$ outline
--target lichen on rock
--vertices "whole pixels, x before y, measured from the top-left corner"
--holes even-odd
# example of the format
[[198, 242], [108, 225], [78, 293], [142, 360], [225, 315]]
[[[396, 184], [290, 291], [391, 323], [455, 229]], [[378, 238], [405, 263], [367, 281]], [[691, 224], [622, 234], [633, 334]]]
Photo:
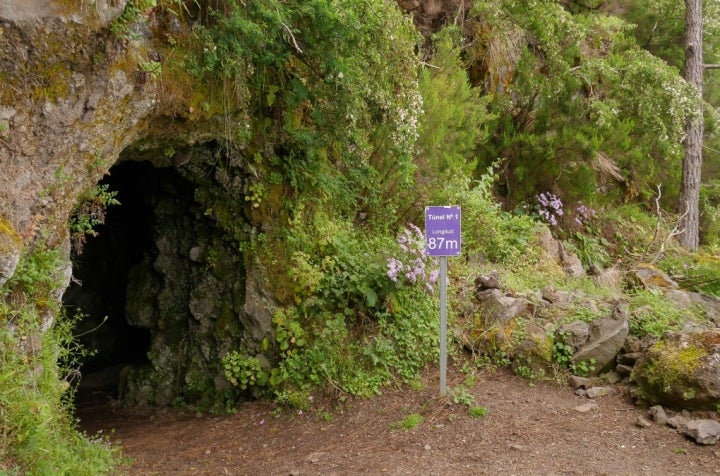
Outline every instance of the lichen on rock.
[[22, 249], [22, 240], [10, 222], [0, 215], [0, 287], [12, 276], [19, 261]]
[[660, 404], [674, 408], [703, 409], [715, 409], [720, 400], [720, 329], [711, 329], [692, 332], [677, 332], [669, 333], [649, 348], [646, 354], [634, 367], [630, 378], [637, 384], [637, 394], [641, 399], [654, 404]]

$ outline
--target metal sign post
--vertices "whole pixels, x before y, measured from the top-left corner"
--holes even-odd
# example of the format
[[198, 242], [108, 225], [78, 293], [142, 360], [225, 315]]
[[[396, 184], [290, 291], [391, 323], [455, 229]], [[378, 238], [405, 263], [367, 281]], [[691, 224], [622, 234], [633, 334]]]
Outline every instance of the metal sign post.
[[440, 377], [439, 381], [440, 389], [440, 395], [445, 397], [447, 389], [446, 381], [447, 367], [447, 256], [440, 256], [440, 273], [439, 277], [440, 281], [440, 355]]
[[426, 249], [429, 255], [439, 257], [440, 265], [440, 355], [440, 395], [445, 396], [447, 392], [446, 376], [447, 372], [447, 256], [459, 256], [461, 248], [461, 210], [459, 206], [427, 206], [425, 210], [425, 229]]

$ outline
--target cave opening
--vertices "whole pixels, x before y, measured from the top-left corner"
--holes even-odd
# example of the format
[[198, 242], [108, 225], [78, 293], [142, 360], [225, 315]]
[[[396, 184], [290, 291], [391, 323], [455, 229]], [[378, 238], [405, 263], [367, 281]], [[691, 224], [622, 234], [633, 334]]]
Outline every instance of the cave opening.
[[107, 185], [109, 191], [117, 193], [116, 198], [121, 204], [107, 207], [104, 224], [97, 227], [95, 236], [88, 236], [80, 251], [75, 246], [72, 253], [73, 279], [63, 298], [63, 304], [70, 315], [80, 314], [73, 332], [84, 349], [79, 370], [80, 381], [76, 394], [76, 405], [118, 397], [122, 375], [128, 368], [149, 365], [148, 353], [153, 331], [151, 326], [132, 324], [127, 312], [133, 304], [128, 301], [128, 290], [133, 284], [133, 268], [143, 261], [151, 263], [158, 254], [156, 242], [157, 213], [156, 206], [164, 197], [175, 195], [178, 200], [186, 200], [188, 193], [192, 198], [192, 188], [173, 168], [158, 168], [147, 162], [125, 161], [115, 165], [99, 185]]
[[206, 143], [177, 151], [171, 156], [167, 152], [132, 150], [125, 152], [98, 186], [115, 193], [120, 204], [107, 207], [104, 224], [96, 228], [97, 235], [88, 238], [80, 250], [75, 239], [72, 253], [73, 279], [62, 300], [68, 315], [80, 313], [73, 332], [79, 342], [92, 355], [82, 355], [75, 401], [76, 409], [93, 408], [99, 403], [118, 401], [127, 406], [152, 406], [193, 405], [218, 408], [233, 399], [245, 398], [245, 389], [234, 387], [226, 377], [224, 358], [233, 351], [256, 355], [272, 337], [272, 295], [262, 287], [259, 272], [247, 267], [247, 245], [254, 229], [247, 217], [247, 201], [238, 198], [246, 183], [247, 173], [239, 160], [235, 165], [218, 158], [218, 144]]

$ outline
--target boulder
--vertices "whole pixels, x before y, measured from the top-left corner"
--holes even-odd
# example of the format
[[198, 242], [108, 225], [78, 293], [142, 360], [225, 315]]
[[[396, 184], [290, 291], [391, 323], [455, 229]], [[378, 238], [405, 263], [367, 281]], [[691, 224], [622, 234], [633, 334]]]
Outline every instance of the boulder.
[[551, 233], [549, 230], [540, 237], [540, 245], [562, 268], [565, 273], [570, 276], [582, 276], [586, 274], [581, 262], [577, 256], [570, 252], [568, 252], [562, 242], [553, 238]]
[[594, 362], [594, 373], [596, 374], [608, 369], [615, 363], [615, 358], [622, 348], [629, 333], [629, 327], [627, 306], [625, 302], [620, 301], [616, 305], [611, 316], [594, 320], [590, 325], [588, 342], [580, 350], [573, 355], [573, 363], [578, 364], [585, 362]]
[[510, 354], [513, 359], [512, 364], [512, 368], [517, 374], [532, 378], [544, 376], [552, 365], [553, 351], [553, 340], [543, 328], [534, 324], [529, 324], [525, 330], [526, 337], [516, 346], [510, 350]]
[[485, 325], [489, 327], [496, 324], [503, 324], [519, 316], [528, 312], [528, 302], [523, 298], [519, 298], [507, 296], [498, 289], [490, 289], [476, 293], [476, 297], [480, 304], [480, 310], [484, 316]]
[[692, 419], [684, 415], [677, 415], [667, 420], [667, 425], [677, 430], [677, 432], [689, 437], [699, 444], [706, 445], [712, 445], [720, 441], [720, 423], [714, 420], [708, 419]]
[[686, 309], [694, 306], [698, 306], [703, 309], [708, 320], [712, 322], [715, 327], [720, 327], [720, 298], [695, 292], [691, 292], [677, 289], [678, 290], [672, 290], [666, 293], [667, 297], [680, 307]]
[[684, 434], [693, 439], [696, 443], [704, 445], [712, 445], [717, 443], [720, 439], [720, 423], [716, 421], [708, 419], [702, 419], [700, 420], [692, 420], [687, 423]]
[[558, 339], [572, 348], [573, 352], [576, 352], [586, 344], [590, 335], [590, 325], [583, 321], [578, 320], [561, 326], [558, 330]]
[[514, 334], [518, 331], [519, 325], [517, 318], [528, 314], [529, 303], [526, 299], [508, 296], [498, 289], [488, 289], [481, 291], [476, 290], [474, 303], [466, 309], [465, 314], [474, 323], [462, 338], [466, 346], [474, 351], [495, 353], [501, 351], [508, 355], [512, 352], [512, 342], [518, 343], [513, 339]]
[[655, 289], [665, 292], [678, 287], [677, 283], [671, 279], [668, 275], [655, 265], [648, 263], [639, 264], [627, 274], [626, 279], [629, 285], [633, 287], [641, 287], [647, 289]]
[[637, 394], [641, 399], [654, 404], [660, 404], [672, 408], [683, 408], [715, 410], [720, 402], [720, 329], [709, 329], [668, 333], [648, 349], [644, 357], [637, 362], [631, 374], [631, 380], [637, 384]]

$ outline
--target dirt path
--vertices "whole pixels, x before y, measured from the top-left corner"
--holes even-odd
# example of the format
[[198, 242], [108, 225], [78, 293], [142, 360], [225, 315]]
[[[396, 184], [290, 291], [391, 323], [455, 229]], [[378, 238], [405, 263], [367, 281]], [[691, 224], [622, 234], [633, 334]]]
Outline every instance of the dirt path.
[[[655, 425], [644, 429], [636, 425], [637, 418], [647, 412], [631, 405], [620, 393], [596, 400], [599, 409], [586, 414], [574, 409], [590, 400], [575, 395], [569, 387], [540, 382], [533, 384], [502, 371], [480, 376], [469, 391], [488, 412], [483, 418], [472, 418], [465, 407], [437, 397], [437, 375], [428, 375], [423, 390], [390, 391], [376, 398], [345, 403], [343, 407], [305, 412], [277, 410], [274, 405], [258, 402], [246, 404], [231, 416], [199, 416], [167, 410], [141, 413], [101, 406], [87, 407], [80, 412], [81, 424], [91, 434], [100, 429], [124, 448], [125, 454], [134, 461], [127, 474], [136, 475], [325, 475], [337, 474], [488, 475], [720, 475], [720, 446], [698, 446], [666, 427]], [[396, 424], [412, 413], [420, 413], [425, 420], [413, 430], [399, 429]], [[448, 376], [449, 387], [462, 382], [462, 374]]]

